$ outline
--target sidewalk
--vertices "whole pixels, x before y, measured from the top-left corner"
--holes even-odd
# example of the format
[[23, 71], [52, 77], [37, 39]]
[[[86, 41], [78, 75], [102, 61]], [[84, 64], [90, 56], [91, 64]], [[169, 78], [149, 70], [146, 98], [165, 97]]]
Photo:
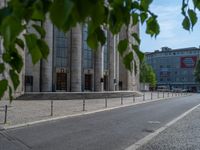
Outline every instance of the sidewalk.
[[152, 139], [146, 144], [139, 148], [138, 150], [199, 150], [200, 148], [200, 106], [194, 110], [183, 118], [162, 132]]
[[[66, 116], [71, 115], [80, 114], [97, 110], [105, 109], [105, 99], [91, 99], [89, 100], [85, 100], [85, 110], [83, 113], [83, 100], [70, 100], [64, 101], [66, 100], [53, 101], [53, 116], [51, 116], [51, 101], [29, 101], [21, 100], [19, 101], [15, 100], [10, 104], [9, 105], [9, 101], [0, 101], [0, 128], [7, 127], [15, 125], [22, 124], [35, 121], [47, 119], [62, 116]], [[149, 92], [145, 92], [145, 96], [138, 97], [132, 98], [134, 97], [123, 98], [123, 102], [120, 98], [111, 98], [107, 99], [107, 109], [129, 105], [134, 105], [132, 104], [139, 103], [144, 101], [149, 101], [156, 100], [165, 98], [170, 98], [172, 97], [172, 93], [164, 93], [160, 92], [160, 95], [156, 92], [152, 93], [152, 100], [151, 99], [151, 93]], [[5, 111], [5, 105], [8, 105], [7, 119], [7, 123], [5, 125], [4, 122], [5, 114], [4, 109]], [[173, 97], [175, 97], [175, 94], [173, 94]]]

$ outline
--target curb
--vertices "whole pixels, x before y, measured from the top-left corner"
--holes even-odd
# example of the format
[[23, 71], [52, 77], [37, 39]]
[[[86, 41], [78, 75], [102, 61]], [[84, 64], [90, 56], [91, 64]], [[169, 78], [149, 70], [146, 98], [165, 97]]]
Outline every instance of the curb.
[[99, 112], [108, 111], [120, 108], [142, 104], [153, 102], [164, 100], [169, 100], [174, 98], [181, 97], [192, 96], [190, 95], [185, 95], [181, 96], [177, 96], [164, 98], [161, 98], [153, 100], [150, 99], [145, 101], [137, 102], [131, 104], [127, 104], [114, 107], [108, 108], [99, 109], [94, 111], [84, 112], [78, 114], [68, 115], [61, 116], [50, 118], [45, 119], [36, 121], [30, 122], [14, 125], [9, 126], [5, 126], [1, 127], [0, 125], [0, 131], [5, 130], [14, 129], [16, 128], [20, 128], [33, 125], [36, 124], [48, 122], [57, 120], [70, 118], [86, 115], [97, 113]]

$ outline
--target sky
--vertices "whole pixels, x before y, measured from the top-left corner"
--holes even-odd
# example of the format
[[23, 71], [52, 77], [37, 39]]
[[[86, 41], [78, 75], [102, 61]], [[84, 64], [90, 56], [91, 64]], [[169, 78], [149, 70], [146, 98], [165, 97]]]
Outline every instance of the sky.
[[199, 19], [193, 30], [193, 31], [190, 32], [183, 29], [182, 24], [183, 17], [181, 14], [181, 10], [182, 0], [154, 0], [152, 4], [151, 5], [150, 10], [155, 13], [158, 17], [158, 21], [160, 25], [160, 33], [156, 38], [152, 38], [148, 35], [145, 34], [145, 30], [146, 28], [145, 24], [140, 26], [141, 48], [142, 52], [152, 52], [155, 50], [160, 50], [162, 46], [163, 47], [167, 46], [173, 49], [191, 47], [199, 47], [200, 45], [200, 12], [198, 12], [198, 17]]

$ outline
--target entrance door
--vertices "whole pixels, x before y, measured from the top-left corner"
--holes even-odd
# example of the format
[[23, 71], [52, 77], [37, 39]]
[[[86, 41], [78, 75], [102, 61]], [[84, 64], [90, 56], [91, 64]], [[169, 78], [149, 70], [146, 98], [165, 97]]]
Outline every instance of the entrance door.
[[107, 91], [108, 91], [108, 76], [106, 75], [104, 75], [104, 90]]
[[85, 74], [85, 90], [92, 91], [92, 75], [90, 74]]
[[56, 85], [56, 90], [67, 91], [67, 73], [57, 73], [57, 85], [56, 83], [57, 87]]

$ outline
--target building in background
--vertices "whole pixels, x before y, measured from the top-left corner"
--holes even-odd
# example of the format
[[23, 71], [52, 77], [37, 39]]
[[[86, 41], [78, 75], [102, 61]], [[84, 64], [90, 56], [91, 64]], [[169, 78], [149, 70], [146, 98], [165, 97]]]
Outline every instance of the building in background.
[[157, 86], [166, 86], [172, 90], [173, 88], [177, 88], [186, 89], [192, 91], [199, 91], [200, 89], [200, 84], [196, 82], [195, 83], [194, 73], [194, 69], [198, 59], [200, 58], [200, 49], [195, 47], [177, 49], [173, 49], [166, 47], [162, 47], [161, 51], [157, 50], [153, 52], [149, 53], [146, 53], [146, 62], [152, 66], [156, 74], [157, 80]]

